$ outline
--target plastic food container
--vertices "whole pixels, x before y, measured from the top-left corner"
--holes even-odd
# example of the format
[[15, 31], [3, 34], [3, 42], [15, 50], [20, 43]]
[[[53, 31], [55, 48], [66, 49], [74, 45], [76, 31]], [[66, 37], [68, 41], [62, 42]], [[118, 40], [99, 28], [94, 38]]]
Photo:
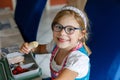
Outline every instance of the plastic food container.
[[[30, 80], [41, 76], [42, 74], [41, 69], [36, 62], [32, 54], [30, 53], [31, 54], [26, 54], [24, 55], [18, 52], [13, 52], [15, 53], [9, 53], [9, 54], [5, 56], [0, 59], [0, 80]], [[8, 60], [9, 58], [16, 57], [17, 56], [23, 56], [24, 58], [24, 62], [21, 64], [18, 65], [23, 69], [28, 69], [28, 71], [17, 74], [13, 74], [13, 72], [12, 71], [16, 68], [12, 67], [11, 66], [11, 65]]]

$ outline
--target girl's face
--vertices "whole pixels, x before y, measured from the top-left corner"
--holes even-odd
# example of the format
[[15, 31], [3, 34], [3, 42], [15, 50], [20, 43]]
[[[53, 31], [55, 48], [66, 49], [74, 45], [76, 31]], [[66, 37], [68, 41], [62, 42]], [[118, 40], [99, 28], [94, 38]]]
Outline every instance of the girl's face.
[[[65, 32], [65, 28], [60, 31], [54, 31], [53, 29], [53, 38], [59, 48], [67, 50], [69, 50], [75, 47], [81, 39], [82, 37], [81, 30], [77, 29], [78, 30], [74, 30], [74, 32], [70, 34], [66, 33], [68, 31], [69, 33], [69, 28], [67, 31], [67, 28]], [[71, 26], [75, 28], [80, 28], [80, 26], [73, 16], [69, 15], [68, 15], [61, 17], [57, 23], [60, 23], [57, 25], [63, 25], [61, 26], [65, 27]]]

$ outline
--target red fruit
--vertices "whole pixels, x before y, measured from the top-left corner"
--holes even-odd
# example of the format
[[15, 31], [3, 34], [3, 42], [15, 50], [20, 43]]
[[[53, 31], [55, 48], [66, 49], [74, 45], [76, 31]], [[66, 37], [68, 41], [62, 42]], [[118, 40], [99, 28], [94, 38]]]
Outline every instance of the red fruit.
[[12, 72], [14, 75], [22, 73], [29, 71], [28, 69], [24, 68], [20, 67], [22, 66], [18, 66], [13, 70], [12, 71]]
[[15, 75], [19, 73], [15, 70], [12, 70], [12, 73]]
[[22, 67], [18, 66], [14, 69], [19, 73], [23, 72], [23, 71]]

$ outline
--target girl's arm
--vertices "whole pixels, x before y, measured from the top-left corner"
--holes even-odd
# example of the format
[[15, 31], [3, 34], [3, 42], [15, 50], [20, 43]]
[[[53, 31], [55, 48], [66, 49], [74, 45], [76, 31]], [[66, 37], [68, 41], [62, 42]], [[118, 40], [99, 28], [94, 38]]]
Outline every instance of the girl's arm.
[[39, 44], [37, 48], [35, 49], [34, 50], [35, 53], [40, 53], [41, 54], [53, 52], [52, 51], [55, 45], [55, 43], [52, 39], [52, 41], [46, 44]]
[[65, 68], [59, 75], [56, 79], [53, 80], [73, 80], [77, 77], [78, 73]]
[[29, 43], [25, 42], [26, 43], [23, 43], [20, 49], [20, 52], [27, 54], [31, 51], [35, 53], [41, 53], [39, 54], [47, 53], [46, 46], [46, 44], [41, 45], [40, 43], [38, 46], [38, 47], [31, 49], [29, 49]]
[[33, 50], [34, 54], [35, 53], [41, 54], [48, 53], [46, 49], [46, 44], [41, 44], [43, 45], [39, 44], [38, 47]]

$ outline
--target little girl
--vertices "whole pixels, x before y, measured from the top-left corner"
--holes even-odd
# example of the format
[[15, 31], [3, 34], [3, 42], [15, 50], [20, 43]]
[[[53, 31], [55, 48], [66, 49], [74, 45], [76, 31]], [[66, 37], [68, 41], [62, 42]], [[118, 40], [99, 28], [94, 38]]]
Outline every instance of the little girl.
[[[34, 53], [41, 53], [39, 54], [51, 52], [52, 54], [50, 61], [51, 79], [49, 80], [89, 80], [90, 68], [89, 54], [92, 52], [90, 50], [85, 43], [88, 38], [88, 19], [85, 13], [77, 8], [76, 8], [72, 6], [66, 6], [62, 8], [61, 11], [58, 12], [53, 21], [51, 26], [53, 33], [53, 39], [49, 44], [45, 44], [43, 45], [39, 44], [39, 45], [37, 48], [33, 49]], [[28, 48], [28, 44], [26, 41], [21, 47], [20, 51], [27, 54], [31, 51]]]

